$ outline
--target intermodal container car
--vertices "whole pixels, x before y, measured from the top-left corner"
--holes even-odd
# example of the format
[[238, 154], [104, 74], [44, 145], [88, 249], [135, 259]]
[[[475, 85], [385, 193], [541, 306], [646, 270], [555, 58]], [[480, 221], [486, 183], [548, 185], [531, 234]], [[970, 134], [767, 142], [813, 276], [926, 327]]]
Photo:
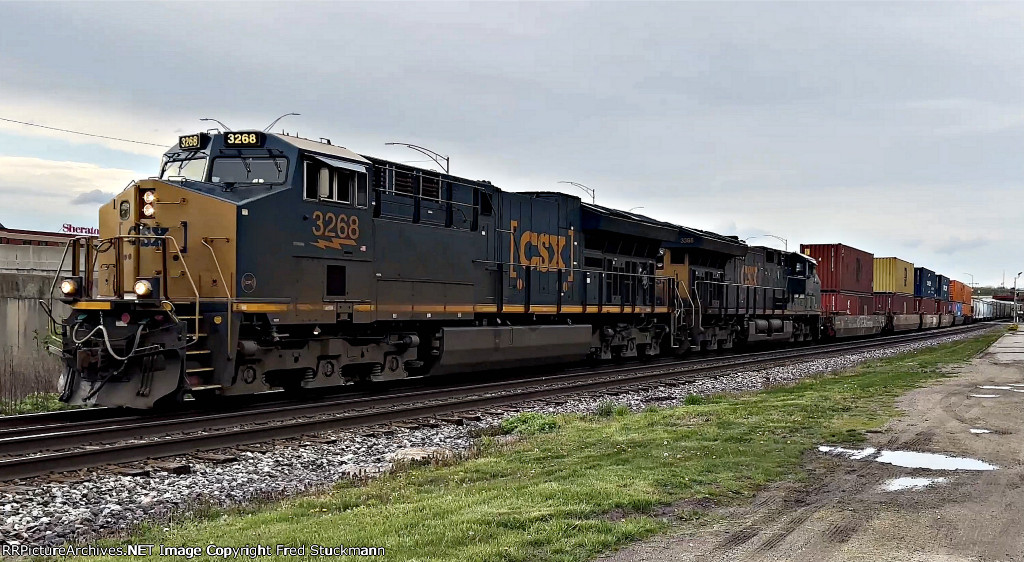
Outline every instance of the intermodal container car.
[[915, 298], [911, 295], [888, 293], [874, 293], [874, 312], [881, 314], [891, 313], [894, 314], [912, 314], [916, 313], [915, 306]]
[[915, 298], [915, 312], [925, 314], [938, 314], [938, 301], [933, 298]]
[[821, 292], [821, 307], [823, 311], [836, 314], [857, 315], [870, 315], [874, 314], [874, 305], [873, 296], [847, 293], [829, 292]]
[[937, 294], [937, 277], [934, 271], [921, 267], [915, 267], [914, 296], [925, 299], [935, 299]]
[[830, 291], [844, 293], [858, 293], [869, 295], [873, 292], [873, 277], [874, 263], [873, 254], [849, 246], [837, 244], [801, 244], [801, 252], [817, 260], [817, 272], [820, 279], [822, 291]]
[[936, 278], [937, 281], [936, 298], [943, 301], [949, 301], [950, 278], [942, 275], [937, 275]]
[[967, 303], [971, 302], [972, 291], [971, 287], [964, 283], [954, 280], [950, 280], [950, 301], [962, 303]]
[[962, 302], [962, 292], [961, 288], [962, 284], [958, 281], [954, 280], [949, 280], [949, 300], [952, 302]]
[[895, 257], [873, 258], [873, 289], [875, 293], [895, 293], [909, 295], [914, 295], [914, 264]]

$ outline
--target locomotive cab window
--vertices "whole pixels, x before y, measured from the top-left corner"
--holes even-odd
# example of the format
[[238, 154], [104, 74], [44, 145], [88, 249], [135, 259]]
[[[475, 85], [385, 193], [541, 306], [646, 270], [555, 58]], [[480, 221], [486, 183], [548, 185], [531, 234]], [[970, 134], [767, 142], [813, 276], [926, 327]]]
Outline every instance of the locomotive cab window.
[[204, 155], [197, 158], [170, 160], [165, 161], [161, 171], [160, 179], [165, 179], [181, 177], [190, 180], [203, 181], [205, 178], [207, 159]]
[[211, 171], [211, 181], [219, 183], [270, 185], [284, 183], [287, 178], [288, 160], [285, 158], [265, 157], [223, 157], [214, 159]]
[[367, 175], [364, 167], [346, 162], [322, 157], [315, 157], [315, 160], [308, 160], [303, 162], [304, 198], [308, 200], [317, 200], [356, 206], [357, 207], [366, 207], [368, 198], [367, 189]]

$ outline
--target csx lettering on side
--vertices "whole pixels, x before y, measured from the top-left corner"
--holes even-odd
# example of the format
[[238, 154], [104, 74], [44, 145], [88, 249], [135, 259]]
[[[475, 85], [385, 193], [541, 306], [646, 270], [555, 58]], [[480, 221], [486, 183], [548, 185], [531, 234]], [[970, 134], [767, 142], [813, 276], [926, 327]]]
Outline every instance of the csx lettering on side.
[[[561, 253], [566, 243], [565, 237], [544, 233], [538, 233], [530, 231], [525, 231], [520, 235], [519, 246], [519, 261], [521, 265], [537, 267], [538, 271], [544, 272], [566, 267]], [[529, 247], [533, 246], [535, 255], [530, 256]]]

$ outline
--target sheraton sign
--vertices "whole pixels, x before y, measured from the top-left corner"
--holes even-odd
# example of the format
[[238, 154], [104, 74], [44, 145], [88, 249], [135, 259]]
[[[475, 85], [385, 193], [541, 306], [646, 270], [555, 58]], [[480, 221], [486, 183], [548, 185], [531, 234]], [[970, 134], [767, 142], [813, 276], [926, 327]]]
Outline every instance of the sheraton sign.
[[66, 223], [61, 226], [60, 232], [66, 234], [88, 235], [97, 236], [99, 235], [99, 228], [75, 226], [69, 223]]

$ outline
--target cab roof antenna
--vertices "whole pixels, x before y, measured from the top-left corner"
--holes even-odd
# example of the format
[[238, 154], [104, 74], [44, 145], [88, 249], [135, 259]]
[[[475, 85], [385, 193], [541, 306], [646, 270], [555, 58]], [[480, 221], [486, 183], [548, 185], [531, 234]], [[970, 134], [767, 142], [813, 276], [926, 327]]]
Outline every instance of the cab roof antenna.
[[299, 116], [299, 113], [290, 112], [280, 116], [263, 129], [263, 132], [267, 132], [279, 121], [285, 117], [290, 116]]
[[201, 118], [200, 121], [212, 121], [217, 123], [222, 127], [224, 131], [232, 131], [232, 129], [228, 127], [218, 120], [213, 118]]

